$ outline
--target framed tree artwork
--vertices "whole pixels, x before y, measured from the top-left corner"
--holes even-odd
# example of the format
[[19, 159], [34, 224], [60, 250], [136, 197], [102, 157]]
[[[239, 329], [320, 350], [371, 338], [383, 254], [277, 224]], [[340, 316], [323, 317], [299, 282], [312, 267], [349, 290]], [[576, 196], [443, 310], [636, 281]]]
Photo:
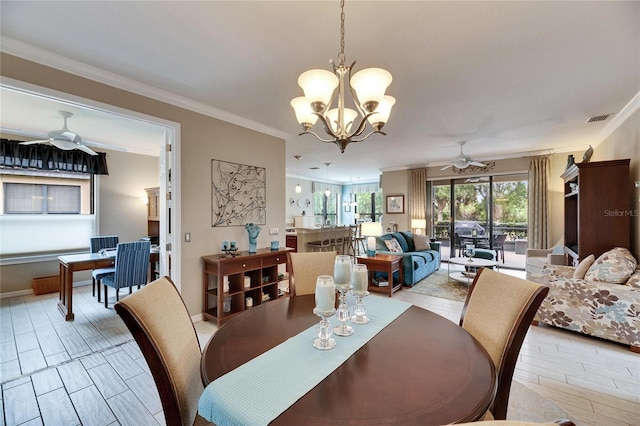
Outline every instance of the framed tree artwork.
[[404, 214], [404, 195], [400, 194], [395, 195], [386, 195], [386, 214]]

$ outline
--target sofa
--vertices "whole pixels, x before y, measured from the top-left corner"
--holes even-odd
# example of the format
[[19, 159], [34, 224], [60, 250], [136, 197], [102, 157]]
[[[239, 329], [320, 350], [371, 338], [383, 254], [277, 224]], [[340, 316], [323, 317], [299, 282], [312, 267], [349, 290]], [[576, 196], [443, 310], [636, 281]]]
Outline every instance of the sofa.
[[545, 265], [540, 274], [528, 273], [527, 279], [546, 285], [550, 288], [547, 296], [540, 306], [534, 319], [534, 324], [542, 323], [627, 345], [635, 352], [640, 352], [640, 269], [636, 260], [626, 248], [614, 248], [595, 259], [593, 255], [583, 259], [577, 267], [552, 265]]
[[399, 255], [403, 257], [402, 264], [403, 280], [403, 284], [410, 287], [440, 268], [441, 260], [440, 243], [431, 243], [425, 235], [415, 235], [411, 232], [393, 232], [376, 237], [376, 249], [377, 253]]

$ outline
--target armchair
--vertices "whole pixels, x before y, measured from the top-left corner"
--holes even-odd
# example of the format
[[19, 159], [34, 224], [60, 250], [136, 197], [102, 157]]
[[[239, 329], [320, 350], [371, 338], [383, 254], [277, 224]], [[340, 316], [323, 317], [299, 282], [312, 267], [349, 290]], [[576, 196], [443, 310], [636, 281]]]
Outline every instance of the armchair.
[[566, 256], [564, 253], [564, 248], [561, 246], [557, 246], [551, 249], [527, 249], [526, 254], [526, 266], [525, 268], [527, 273], [541, 274], [545, 265], [566, 265]]

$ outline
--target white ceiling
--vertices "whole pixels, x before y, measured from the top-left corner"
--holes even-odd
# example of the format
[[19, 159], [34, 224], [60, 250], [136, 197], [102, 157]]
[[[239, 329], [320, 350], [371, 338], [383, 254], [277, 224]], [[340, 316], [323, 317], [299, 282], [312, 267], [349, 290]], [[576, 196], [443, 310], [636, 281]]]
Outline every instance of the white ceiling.
[[[339, 49], [339, 1], [245, 1], [149, 2], [5, 1], [0, 2], [1, 50], [147, 94], [154, 89], [158, 97], [286, 138], [288, 173], [298, 175], [298, 165], [292, 156], [302, 155], [299, 166], [302, 177], [325, 179], [325, 162], [330, 162], [329, 179], [342, 182], [376, 180], [381, 171], [420, 165], [442, 165], [459, 153], [459, 140], [466, 140], [465, 152], [477, 160], [499, 159], [550, 150], [554, 152], [579, 151], [598, 144], [626, 105], [637, 100], [640, 92], [640, 2], [518, 2], [346, 1], [346, 62], [357, 61], [356, 70], [377, 65], [392, 72], [394, 79], [387, 92], [398, 99], [385, 130], [389, 136], [374, 135], [363, 143], [349, 145], [343, 155], [335, 145], [319, 143], [311, 135], [301, 136], [289, 100], [302, 94], [297, 84], [298, 74], [312, 68], [329, 68], [328, 59], [336, 60]], [[2, 128], [20, 128], [44, 135], [50, 130], [61, 128], [60, 107], [17, 98], [2, 90]], [[141, 135], [125, 136], [129, 126], [118, 117], [108, 117], [101, 126], [92, 112], [72, 110], [76, 115], [69, 120], [69, 127], [86, 139], [108, 145], [125, 139], [135, 143], [145, 139]], [[615, 114], [605, 122], [586, 124], [588, 117], [611, 113]], [[320, 171], [307, 170], [316, 165]]]

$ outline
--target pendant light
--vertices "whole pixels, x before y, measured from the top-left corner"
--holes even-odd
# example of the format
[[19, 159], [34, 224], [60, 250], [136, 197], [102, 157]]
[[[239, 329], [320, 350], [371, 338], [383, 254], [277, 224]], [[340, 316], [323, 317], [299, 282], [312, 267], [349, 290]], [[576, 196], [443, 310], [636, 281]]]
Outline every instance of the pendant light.
[[295, 188], [295, 192], [297, 193], [301, 193], [302, 191], [302, 189], [300, 183], [300, 171], [299, 160], [303, 157], [300, 155], [296, 155], [293, 157], [297, 160], [298, 168], [298, 182]]
[[329, 197], [331, 193], [329, 188], [328, 173], [328, 167], [332, 164], [327, 162], [328, 163], [324, 163], [326, 167], [326, 172], [327, 188], [325, 191], [325, 196], [328, 197]]

